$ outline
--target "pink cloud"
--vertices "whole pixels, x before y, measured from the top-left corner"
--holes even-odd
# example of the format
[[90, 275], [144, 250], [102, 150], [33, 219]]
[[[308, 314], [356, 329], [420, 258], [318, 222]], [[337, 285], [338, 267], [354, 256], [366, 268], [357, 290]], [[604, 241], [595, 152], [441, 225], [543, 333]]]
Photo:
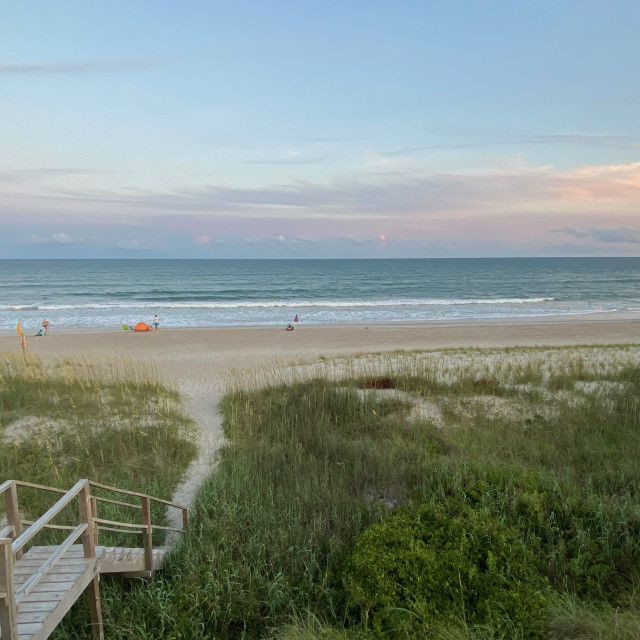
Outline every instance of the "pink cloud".
[[[25, 233], [55, 241], [54, 230], [40, 231], [38, 227], [50, 220], [53, 210], [57, 223], [75, 229], [79, 220], [86, 226], [84, 234], [104, 228], [136, 228], [119, 236], [149, 238], [161, 235], [154, 243], [180, 237], [191, 246], [245, 243], [250, 228], [251, 242], [300, 252], [321, 252], [329, 241], [352, 247], [354, 251], [399, 250], [400, 243], [413, 246], [442, 245], [463, 253], [479, 253], [478, 248], [506, 243], [522, 254], [535, 253], [535, 247], [567, 244], [623, 247], [637, 253], [638, 243], [624, 241], [635, 236], [618, 230], [637, 230], [640, 207], [640, 162], [626, 164], [588, 165], [560, 171], [550, 167], [529, 167], [518, 164], [467, 173], [430, 173], [416, 168], [382, 174], [352, 173], [322, 182], [299, 181], [256, 188], [205, 185], [153, 193], [74, 191], [55, 190], [47, 186], [38, 195], [28, 191], [21, 195], [14, 181], [4, 212], [0, 214], [0, 224], [23, 228], [31, 222]], [[558, 229], [589, 229], [588, 236], [556, 233]], [[137, 250], [142, 245], [130, 240], [118, 243], [119, 248]], [[201, 230], [215, 228], [215, 239]]]

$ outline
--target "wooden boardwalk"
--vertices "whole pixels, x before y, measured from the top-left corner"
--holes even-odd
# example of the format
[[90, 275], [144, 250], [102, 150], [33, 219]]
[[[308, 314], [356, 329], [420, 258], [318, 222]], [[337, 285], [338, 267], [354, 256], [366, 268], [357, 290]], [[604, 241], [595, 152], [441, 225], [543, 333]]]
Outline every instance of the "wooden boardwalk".
[[[0, 485], [0, 494], [4, 495], [7, 524], [0, 531], [0, 639], [5, 640], [43, 640], [47, 638], [81, 594], [87, 591], [94, 638], [103, 638], [103, 632], [99, 590], [99, 576], [103, 573], [119, 573], [129, 577], [150, 578], [155, 570], [161, 567], [167, 550], [163, 547], [153, 547], [153, 530], [185, 531], [188, 521], [187, 509], [182, 506], [138, 493], [116, 489], [85, 480], [80, 481], [68, 491], [11, 480]], [[18, 486], [61, 494], [60, 499], [34, 522], [21, 520], [18, 500]], [[155, 525], [151, 521], [151, 501], [182, 510], [182, 530]], [[99, 518], [98, 503], [109, 503], [140, 512], [139, 522], [121, 522]], [[143, 541], [139, 547], [111, 547], [98, 544], [101, 530], [130, 535]], [[45, 529], [66, 530], [71, 532], [62, 543], [50, 546], [35, 546], [32, 539]], [[77, 501], [78, 525], [60, 525], [52, 522], [64, 509]], [[106, 498], [104, 494], [119, 495], [120, 499]]]

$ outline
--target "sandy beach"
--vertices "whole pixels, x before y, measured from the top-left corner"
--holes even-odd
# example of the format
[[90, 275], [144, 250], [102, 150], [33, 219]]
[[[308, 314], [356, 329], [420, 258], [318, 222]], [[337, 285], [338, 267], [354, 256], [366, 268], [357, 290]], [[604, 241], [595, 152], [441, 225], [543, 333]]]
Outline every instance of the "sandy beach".
[[[47, 338], [27, 337], [29, 353], [45, 356], [83, 355], [89, 357], [112, 356], [127, 356], [155, 364], [163, 378], [176, 383], [181, 387], [201, 386], [219, 391], [220, 374], [226, 371], [253, 368], [275, 360], [285, 363], [331, 356], [376, 352], [463, 347], [493, 348], [523, 346], [556, 346], [640, 343], [640, 314], [601, 314], [601, 315], [554, 318], [407, 325], [297, 326], [294, 332], [286, 332], [283, 327], [258, 327], [183, 329], [162, 329], [158, 332], [136, 333], [130, 331], [62, 332], [52, 327]], [[0, 351], [20, 351], [18, 335], [0, 335]]]

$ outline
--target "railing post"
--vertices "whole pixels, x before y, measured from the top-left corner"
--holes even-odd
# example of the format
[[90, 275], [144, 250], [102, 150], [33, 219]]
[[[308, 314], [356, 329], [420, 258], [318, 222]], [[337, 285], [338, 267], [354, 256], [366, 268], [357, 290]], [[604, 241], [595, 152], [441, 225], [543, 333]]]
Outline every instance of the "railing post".
[[[81, 522], [88, 524], [87, 528], [83, 534], [83, 546], [85, 558], [95, 558], [96, 552], [96, 546], [95, 542], [97, 535], [97, 528], [93, 520], [93, 513], [90, 492], [90, 486], [87, 480], [78, 495], [79, 501], [79, 510]], [[99, 574], [97, 573], [87, 587], [86, 591], [88, 596], [93, 636], [95, 640], [103, 640], [104, 638], [99, 587]]]
[[141, 497], [142, 513], [143, 536], [145, 555], [145, 570], [152, 572], [153, 570], [153, 547], [152, 534], [153, 532], [151, 520], [150, 499], [148, 496]]
[[8, 538], [0, 539], [0, 628], [2, 640], [18, 640], [17, 621], [17, 610], [15, 597], [13, 563], [12, 540]]
[[[91, 511], [92, 519], [96, 519], [98, 517], [97, 508], [97, 500], [93, 495], [90, 499], [91, 507]], [[93, 526], [94, 532], [93, 539], [94, 541], [94, 546], [98, 546], [98, 526]]]
[[[7, 524], [12, 525], [14, 529], [13, 539], [14, 539], [20, 536], [22, 532], [17, 493], [17, 485], [14, 480], [11, 485], [5, 492], [5, 507], [7, 520]], [[22, 557], [22, 551], [18, 551], [16, 554], [16, 561]]]
[[183, 507], [182, 512], [182, 527], [183, 531], [186, 531], [188, 527], [189, 519], [188, 509]]

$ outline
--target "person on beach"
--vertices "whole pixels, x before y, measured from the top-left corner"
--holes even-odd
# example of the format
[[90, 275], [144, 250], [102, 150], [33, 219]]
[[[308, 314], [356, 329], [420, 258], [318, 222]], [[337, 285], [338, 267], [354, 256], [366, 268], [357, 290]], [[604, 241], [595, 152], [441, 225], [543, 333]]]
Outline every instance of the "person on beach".
[[43, 335], [46, 337], [49, 324], [49, 321], [46, 319], [44, 319], [42, 323], [43, 328], [44, 332]]
[[157, 314], [155, 316], [154, 314], [152, 325], [153, 323], [154, 331], [159, 331], [160, 318], [159, 318]]
[[292, 331], [296, 328], [290, 324], [288, 324], [288, 326], [286, 328], [287, 331]]

